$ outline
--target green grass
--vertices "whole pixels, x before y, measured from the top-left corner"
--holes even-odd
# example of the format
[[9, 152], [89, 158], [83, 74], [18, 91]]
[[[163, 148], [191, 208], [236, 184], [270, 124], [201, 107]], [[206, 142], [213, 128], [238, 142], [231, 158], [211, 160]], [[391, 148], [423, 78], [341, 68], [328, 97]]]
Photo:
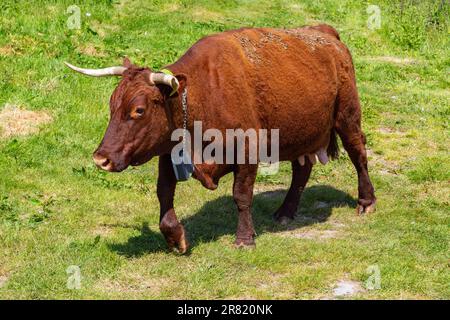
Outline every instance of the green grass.
[[[381, 8], [382, 29], [371, 31], [367, 27], [366, 1], [316, 1], [187, 0], [183, 1], [61, 1], [57, 3], [1, 1], [0, 10], [0, 110], [8, 103], [31, 110], [48, 112], [54, 119], [37, 134], [0, 140], [0, 298], [126, 298], [286, 298], [295, 299], [331, 297], [334, 284], [341, 280], [366, 281], [368, 266], [378, 265], [381, 275], [381, 288], [357, 293], [353, 298], [405, 298], [450, 299], [449, 246], [450, 235], [449, 78], [450, 69], [448, 5], [438, 10], [439, 1], [405, 2], [404, 10], [386, 0], [375, 1]], [[208, 191], [195, 181], [179, 183], [175, 207], [187, 229], [192, 245], [191, 254], [184, 256], [169, 253], [158, 229], [159, 210], [155, 188], [157, 173], [156, 159], [145, 165], [119, 174], [109, 174], [96, 170], [90, 158], [108, 123], [108, 99], [119, 79], [93, 79], [75, 74], [63, 67], [63, 60], [84, 66], [98, 67], [121, 63], [122, 56], [129, 56], [133, 62], [156, 69], [175, 60], [194, 42], [205, 35], [243, 26], [293, 27], [321, 21], [334, 25], [353, 53], [363, 111], [363, 124], [368, 140], [370, 171], [378, 199], [378, 212], [364, 217], [355, 216], [356, 174], [346, 155], [326, 166], [316, 166], [303, 198], [297, 221], [288, 228], [275, 225], [270, 216], [281, 203], [290, 178], [290, 167], [283, 163], [279, 174], [269, 178], [259, 177], [253, 210], [258, 237], [256, 250], [235, 250], [232, 245], [237, 221], [234, 204], [230, 196], [232, 180], [228, 175], [215, 192]], [[80, 290], [67, 290], [67, 268], [71, 265], [80, 266], [83, 284]], [[69, 30], [66, 26], [68, 5], [78, 4], [81, 10], [81, 30]], [[413, 63], [392, 62], [380, 57], [413, 58]]]

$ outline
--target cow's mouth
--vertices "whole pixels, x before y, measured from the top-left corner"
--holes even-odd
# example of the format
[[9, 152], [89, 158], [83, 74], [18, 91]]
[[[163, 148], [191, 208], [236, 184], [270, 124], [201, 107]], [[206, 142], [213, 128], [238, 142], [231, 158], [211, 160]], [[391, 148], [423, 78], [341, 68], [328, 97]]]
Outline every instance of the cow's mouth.
[[111, 165], [105, 168], [106, 167], [99, 167], [102, 169], [109, 172], [114, 172], [116, 173], [121, 172], [128, 168], [129, 164], [115, 164], [111, 163]]
[[108, 156], [103, 156], [101, 152], [95, 152], [93, 158], [94, 161], [98, 168], [110, 172], [122, 172], [130, 166], [139, 166], [147, 162], [152, 159], [153, 155], [148, 154], [144, 155], [134, 156], [131, 160], [128, 156], [122, 157], [118, 157], [112, 158], [111, 156], [107, 157]]
[[146, 154], [146, 155], [135, 157], [134, 157], [130, 163], [131, 166], [139, 166], [144, 164], [149, 161], [153, 158], [153, 155], [149, 154]]
[[150, 160], [136, 160], [138, 161], [133, 161], [129, 164], [132, 166], [139, 166], [144, 164]]

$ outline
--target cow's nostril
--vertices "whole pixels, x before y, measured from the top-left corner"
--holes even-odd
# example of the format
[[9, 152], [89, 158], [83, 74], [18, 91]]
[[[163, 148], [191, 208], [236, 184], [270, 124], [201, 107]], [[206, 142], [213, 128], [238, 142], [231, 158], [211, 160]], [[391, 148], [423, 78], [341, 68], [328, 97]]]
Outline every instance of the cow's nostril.
[[110, 160], [109, 159], [105, 159], [103, 163], [101, 165], [102, 167], [106, 167], [110, 162]]
[[105, 170], [109, 170], [111, 166], [111, 161], [107, 158], [97, 154], [94, 154], [93, 159], [94, 163], [100, 168]]

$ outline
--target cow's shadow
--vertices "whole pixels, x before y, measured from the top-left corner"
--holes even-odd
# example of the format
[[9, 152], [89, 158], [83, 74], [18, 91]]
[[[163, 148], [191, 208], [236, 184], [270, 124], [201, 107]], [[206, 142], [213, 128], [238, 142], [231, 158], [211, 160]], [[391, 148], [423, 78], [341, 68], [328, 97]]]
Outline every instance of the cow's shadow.
[[[334, 207], [356, 207], [357, 201], [348, 194], [327, 185], [317, 185], [304, 189], [297, 218], [287, 226], [282, 226], [273, 221], [272, 214], [281, 204], [287, 191], [282, 189], [255, 194], [252, 208], [255, 230], [258, 235], [268, 232], [274, 233], [290, 229], [301, 228], [313, 224], [325, 222], [331, 214]], [[212, 201], [206, 202], [202, 208], [195, 214], [181, 221], [185, 227], [191, 247], [192, 248], [201, 243], [215, 241], [223, 235], [235, 235], [237, 223], [237, 210], [231, 196], [222, 196]], [[135, 257], [154, 252], [167, 251], [167, 245], [161, 233], [150, 229], [145, 222], [142, 226], [135, 228], [140, 230], [140, 234], [130, 238], [124, 243], [110, 243], [109, 248], [117, 253], [130, 257]]]

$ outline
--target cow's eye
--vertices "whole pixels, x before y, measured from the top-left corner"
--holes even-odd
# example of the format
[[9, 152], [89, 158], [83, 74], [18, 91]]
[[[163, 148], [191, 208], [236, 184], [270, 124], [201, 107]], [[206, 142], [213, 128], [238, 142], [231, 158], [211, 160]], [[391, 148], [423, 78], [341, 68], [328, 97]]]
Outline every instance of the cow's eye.
[[142, 117], [145, 111], [145, 108], [141, 106], [137, 106], [139, 107], [135, 107], [131, 112], [130, 116], [132, 119], [136, 119]]

